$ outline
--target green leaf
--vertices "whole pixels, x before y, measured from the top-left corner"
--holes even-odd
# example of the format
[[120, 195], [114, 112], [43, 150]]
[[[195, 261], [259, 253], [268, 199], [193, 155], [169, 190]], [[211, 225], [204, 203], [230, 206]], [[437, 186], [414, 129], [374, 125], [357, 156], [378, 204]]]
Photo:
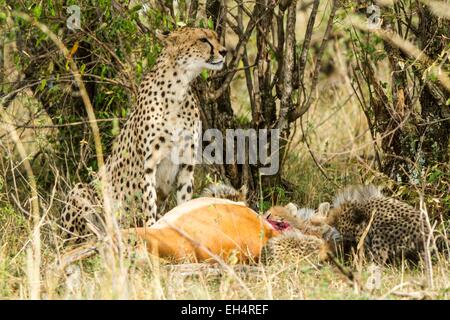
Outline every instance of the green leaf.
[[131, 9], [130, 13], [133, 13], [138, 11], [142, 9], [143, 7], [143, 5], [141, 4], [139, 4], [135, 6]]
[[430, 80], [433, 81], [437, 81], [437, 74], [430, 72], [429, 77]]
[[201, 73], [201, 77], [205, 80], [209, 79], [208, 78], [208, 72], [207, 70], [203, 70]]
[[40, 84], [39, 89], [39, 91], [43, 91], [45, 89], [47, 82], [47, 80], [45, 79], [43, 79]]
[[101, 80], [104, 80], [107, 70], [107, 69], [106, 65], [102, 65], [101, 70], [101, 75], [100, 73], [101, 77]]
[[128, 110], [126, 108], [122, 108], [121, 111], [121, 116], [124, 118], [126, 118], [128, 113]]
[[138, 62], [136, 65], [136, 71], [138, 75], [141, 75], [143, 71], [142, 63]]
[[441, 177], [443, 174], [443, 172], [437, 169], [431, 173], [428, 178], [428, 181], [431, 183], [436, 182], [440, 176]]
[[42, 13], [42, 9], [41, 5], [36, 5], [33, 9], [33, 14], [36, 19], [39, 19], [40, 18]]
[[214, 24], [211, 18], [209, 18], [207, 22], [207, 25], [209, 29], [214, 30]]
[[117, 118], [114, 118], [112, 122], [112, 126], [111, 133], [113, 136], [117, 136], [120, 132], [119, 122]]
[[56, 16], [55, 8], [52, 0], [48, 0], [47, 2], [47, 6], [50, 12], [50, 15], [54, 17], [55, 16]]

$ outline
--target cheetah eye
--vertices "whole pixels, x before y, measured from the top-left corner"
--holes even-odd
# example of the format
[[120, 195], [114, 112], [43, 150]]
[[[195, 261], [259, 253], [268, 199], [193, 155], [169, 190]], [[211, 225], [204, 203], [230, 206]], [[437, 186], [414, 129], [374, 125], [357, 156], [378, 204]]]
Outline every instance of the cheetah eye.
[[201, 38], [198, 40], [204, 43], [207, 43], [208, 41], [208, 39], [206, 38]]

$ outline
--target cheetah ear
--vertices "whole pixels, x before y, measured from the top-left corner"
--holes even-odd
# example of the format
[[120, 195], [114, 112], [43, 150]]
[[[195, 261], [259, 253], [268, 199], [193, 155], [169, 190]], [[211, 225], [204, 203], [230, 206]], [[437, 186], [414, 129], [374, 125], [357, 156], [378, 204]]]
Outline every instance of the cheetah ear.
[[331, 204], [327, 202], [324, 202], [319, 205], [318, 210], [319, 215], [321, 215], [325, 217], [327, 216], [330, 210]]
[[167, 31], [156, 30], [155, 32], [155, 36], [157, 37], [159, 41], [161, 41], [164, 46], [170, 45], [174, 43], [175, 37], [170, 31], [166, 30]]
[[290, 215], [295, 217], [297, 214], [298, 209], [296, 205], [292, 203], [289, 203], [283, 208], [287, 209], [290, 214]]

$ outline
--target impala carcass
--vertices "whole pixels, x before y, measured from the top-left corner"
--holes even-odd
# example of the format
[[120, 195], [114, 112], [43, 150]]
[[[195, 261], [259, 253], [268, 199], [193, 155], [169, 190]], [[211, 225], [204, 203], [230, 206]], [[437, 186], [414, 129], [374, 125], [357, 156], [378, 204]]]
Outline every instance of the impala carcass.
[[[280, 250], [286, 252], [288, 247], [289, 254], [294, 253], [298, 255], [309, 254], [319, 255], [325, 257], [324, 250], [326, 250], [325, 241], [315, 235], [307, 235], [295, 228], [287, 221], [280, 221], [267, 219], [242, 203], [224, 199], [203, 197], [195, 199], [180, 205], [165, 214], [160, 220], [150, 227], [129, 229], [122, 231], [126, 238], [137, 238], [141, 250], [145, 248], [150, 254], [173, 262], [217, 262], [218, 260], [226, 262], [233, 261], [237, 263], [250, 263], [260, 261], [262, 252], [266, 257], [268, 253], [279, 257], [278, 253], [273, 251]], [[286, 243], [286, 249], [282, 245]]]

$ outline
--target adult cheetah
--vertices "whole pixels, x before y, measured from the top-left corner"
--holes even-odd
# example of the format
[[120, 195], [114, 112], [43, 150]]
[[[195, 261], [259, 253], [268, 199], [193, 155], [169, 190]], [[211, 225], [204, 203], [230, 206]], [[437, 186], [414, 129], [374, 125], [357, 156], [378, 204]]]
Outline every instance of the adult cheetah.
[[[156, 63], [140, 84], [136, 106], [129, 116], [119, 135], [113, 144], [112, 151], [103, 169], [99, 174], [113, 203], [113, 213], [119, 212], [121, 226], [131, 224], [130, 215], [122, 212], [141, 212], [149, 226], [157, 220], [157, 195], [165, 198], [176, 185], [176, 199], [179, 204], [192, 198], [194, 164], [201, 126], [199, 114], [199, 102], [191, 87], [191, 83], [204, 69], [221, 70], [227, 51], [220, 43], [215, 32], [207, 29], [183, 27], [170, 33], [158, 33], [158, 38], [164, 43], [164, 48]], [[92, 233], [92, 226], [102, 229], [96, 193], [92, 191], [93, 185], [88, 186], [79, 184], [69, 193], [67, 203], [62, 214], [62, 226], [71, 237], [79, 237]]]

